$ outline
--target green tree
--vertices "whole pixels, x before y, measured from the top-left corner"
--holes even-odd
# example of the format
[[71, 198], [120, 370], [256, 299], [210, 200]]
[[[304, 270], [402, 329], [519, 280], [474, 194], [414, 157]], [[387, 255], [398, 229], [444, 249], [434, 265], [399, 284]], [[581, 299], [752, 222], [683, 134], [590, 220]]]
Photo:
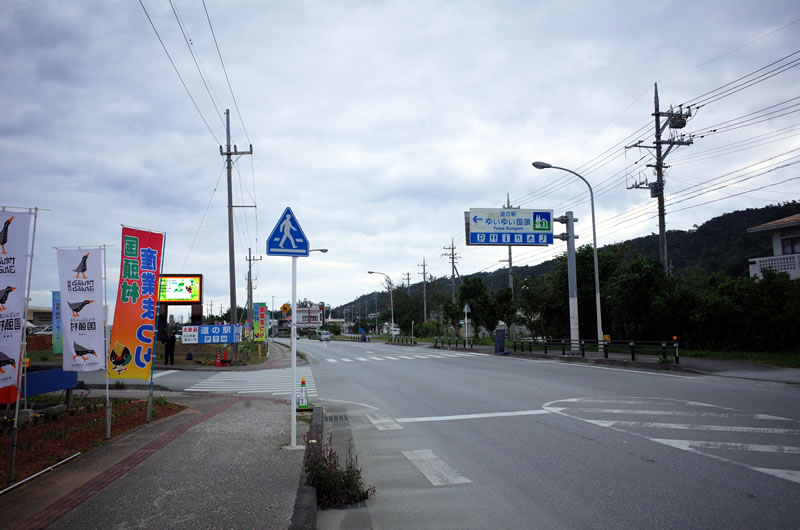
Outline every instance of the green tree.
[[493, 334], [498, 322], [498, 316], [496, 306], [494, 301], [490, 296], [487, 288], [484, 282], [480, 278], [474, 277], [467, 277], [463, 282], [459, 288], [458, 304], [459, 310], [459, 315], [463, 315], [462, 307], [468, 303], [471, 310], [471, 318], [478, 326], [482, 326], [491, 334]]

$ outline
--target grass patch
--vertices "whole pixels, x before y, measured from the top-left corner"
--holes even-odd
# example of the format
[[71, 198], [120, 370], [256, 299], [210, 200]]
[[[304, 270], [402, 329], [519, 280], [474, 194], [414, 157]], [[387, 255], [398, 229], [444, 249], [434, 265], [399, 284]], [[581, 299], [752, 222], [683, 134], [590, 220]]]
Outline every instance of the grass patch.
[[794, 368], [800, 368], [800, 352], [747, 352], [725, 351], [697, 350], [685, 350], [681, 349], [679, 352], [681, 357], [690, 357], [705, 358], [723, 360], [739, 360], [766, 364], [779, 367]]

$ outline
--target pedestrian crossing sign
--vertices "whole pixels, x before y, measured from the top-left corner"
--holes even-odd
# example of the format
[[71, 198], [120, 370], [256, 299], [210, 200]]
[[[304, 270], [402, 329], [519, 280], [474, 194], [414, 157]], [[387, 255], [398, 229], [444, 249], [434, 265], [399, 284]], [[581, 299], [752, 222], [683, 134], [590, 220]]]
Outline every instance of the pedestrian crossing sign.
[[278, 220], [269, 237], [266, 244], [266, 251], [267, 255], [276, 256], [309, 256], [309, 243], [290, 207], [287, 207]]

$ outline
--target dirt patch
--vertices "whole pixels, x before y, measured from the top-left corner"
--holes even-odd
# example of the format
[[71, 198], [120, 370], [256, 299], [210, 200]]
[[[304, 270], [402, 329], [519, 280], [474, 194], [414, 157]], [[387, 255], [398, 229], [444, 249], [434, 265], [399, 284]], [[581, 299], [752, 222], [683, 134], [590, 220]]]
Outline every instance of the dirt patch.
[[[32, 423], [23, 426], [18, 430], [15, 469], [15, 480], [19, 481], [79, 452], [85, 453], [95, 447], [105, 444], [106, 426], [105, 422], [106, 412], [104, 407], [99, 404], [85, 406], [70, 410], [57, 416], [53, 415], [39, 414]], [[112, 399], [112, 440], [130, 430], [146, 423], [147, 413], [147, 400], [116, 400]], [[10, 430], [11, 424], [7, 423], [0, 434], [0, 486], [7, 484], [8, 480], [11, 437]], [[185, 406], [159, 400], [153, 403], [153, 421], [163, 418], [184, 410]]]

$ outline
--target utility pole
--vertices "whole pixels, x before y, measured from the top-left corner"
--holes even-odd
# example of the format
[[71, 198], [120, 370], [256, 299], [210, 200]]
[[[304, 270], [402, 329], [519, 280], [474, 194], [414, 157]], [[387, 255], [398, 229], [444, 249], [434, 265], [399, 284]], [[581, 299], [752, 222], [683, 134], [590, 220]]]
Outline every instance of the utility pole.
[[567, 225], [567, 232], [553, 236], [556, 238], [567, 241], [568, 250], [567, 254], [568, 276], [568, 289], [571, 353], [575, 354], [579, 352], [579, 345], [580, 341], [579, 330], [579, 321], [577, 287], [576, 260], [575, 241], [578, 237], [574, 231], [574, 223], [579, 220], [573, 216], [573, 212], [569, 211], [564, 215], [553, 220]]
[[410, 297], [410, 273], [406, 272], [408, 273], [404, 273], [403, 276], [406, 281], [407, 285], [407, 293]]
[[248, 316], [251, 323], [254, 321], [253, 308], [252, 276], [252, 261], [259, 261], [263, 258], [260, 256], [257, 258], [252, 257], [251, 247], [248, 250], [248, 257], [246, 258], [248, 262], [248, 275], [247, 279], [248, 285]]
[[456, 299], [455, 290], [455, 285], [456, 269], [455, 264], [457, 257], [455, 250], [454, 240], [451, 238], [451, 247], [443, 247], [444, 251], [445, 250], [450, 252], [441, 254], [451, 260], [451, 281], [452, 301], [454, 304]]
[[[236, 325], [238, 321], [238, 313], [236, 297], [235, 262], [234, 251], [233, 210], [234, 206], [232, 202], [232, 158], [234, 155], [238, 156], [247, 154], [252, 155], [252, 145], [250, 145], [249, 151], [238, 151], [235, 144], [231, 152], [230, 127], [230, 113], [228, 108], [225, 112], [226, 120], [226, 151], [220, 146], [220, 154], [226, 158], [227, 176], [228, 222], [229, 270], [230, 292], [231, 320], [231, 324]], [[234, 342], [231, 346], [232, 357], [238, 361], [238, 344]]]
[[423, 322], [427, 322], [427, 299], [426, 286], [427, 282], [426, 265], [425, 258], [423, 258], [423, 264], [419, 265], [418, 263], [418, 267], [422, 267], [423, 271], [422, 273], [417, 273], [423, 275]]
[[[684, 111], [680, 106], [676, 112], [671, 106], [669, 111], [660, 112], [657, 83], [654, 83], [654, 110], [655, 140], [653, 146], [644, 146], [641, 141], [625, 148], [641, 147], [655, 150], [655, 164], [647, 164], [647, 167], [655, 169], [656, 177], [656, 183], [638, 181], [628, 188], [649, 189], [651, 197], [657, 199], [658, 205], [659, 229], [659, 257], [666, 274], [669, 274], [669, 265], [667, 249], [665, 214], [664, 181], [664, 169], [670, 168], [663, 163], [667, 156], [674, 147], [681, 145], [692, 145], [692, 139], [673, 131], [686, 127], [687, 119], [691, 117], [691, 106]], [[668, 139], [662, 141], [662, 135], [668, 126], [671, 131]], [[662, 123], [662, 117], [666, 119]]]

